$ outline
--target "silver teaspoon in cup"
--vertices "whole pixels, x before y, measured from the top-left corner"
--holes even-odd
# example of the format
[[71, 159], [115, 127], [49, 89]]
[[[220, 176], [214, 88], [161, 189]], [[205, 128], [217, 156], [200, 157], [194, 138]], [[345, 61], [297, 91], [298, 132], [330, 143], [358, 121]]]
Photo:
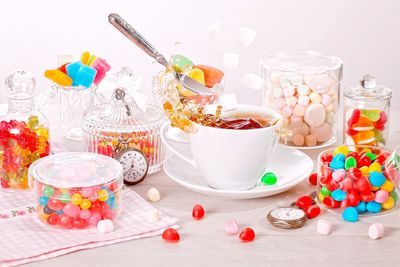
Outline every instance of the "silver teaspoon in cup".
[[[168, 62], [163, 55], [158, 52], [147, 40], [119, 15], [115, 13], [111, 13], [108, 17], [110, 23], [116, 28], [131, 41], [140, 48], [147, 54], [161, 64], [167, 68], [169, 66]], [[188, 76], [184, 74], [178, 73], [173, 71], [176, 79], [187, 89], [195, 93], [202, 95], [209, 96], [214, 94], [210, 89], [204, 86], [200, 83]]]

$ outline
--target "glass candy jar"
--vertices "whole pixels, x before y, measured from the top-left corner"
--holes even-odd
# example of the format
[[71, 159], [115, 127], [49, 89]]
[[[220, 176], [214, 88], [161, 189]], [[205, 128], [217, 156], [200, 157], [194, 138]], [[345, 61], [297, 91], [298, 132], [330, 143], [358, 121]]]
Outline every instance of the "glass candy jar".
[[348, 88], [344, 91], [344, 144], [369, 145], [383, 147], [387, 142], [389, 131], [389, 114], [390, 102], [392, 94], [392, 90], [386, 87], [376, 84], [376, 78], [370, 75], [365, 75], [360, 82], [360, 86]]
[[18, 71], [8, 76], [5, 83], [9, 91], [8, 98], [8, 113], [0, 118], [0, 171], [1, 187], [4, 189], [28, 189], [28, 167], [35, 161], [50, 154], [49, 129], [49, 124], [47, 118], [40, 112], [34, 109], [34, 100], [33, 95], [36, 83], [34, 77], [29, 72], [23, 71]]
[[313, 147], [330, 145], [336, 141], [335, 123], [337, 119], [337, 115], [340, 83], [342, 78], [342, 62], [339, 58], [330, 56], [324, 56], [317, 52], [311, 51], [301, 51], [283, 52], [281, 51], [273, 54], [268, 55], [261, 59], [260, 68], [261, 75], [265, 80], [265, 85], [263, 93], [263, 105], [278, 110], [284, 118], [282, 133], [283, 138], [280, 142], [298, 147]]
[[[145, 175], [154, 173], [161, 170], [163, 161], [165, 156], [165, 152], [160, 137], [160, 129], [165, 120], [161, 109], [155, 104], [147, 103], [145, 111], [140, 108], [132, 97], [122, 88], [117, 88], [108, 103], [95, 105], [85, 112], [82, 127], [84, 131], [85, 141], [88, 151], [102, 154], [113, 157], [119, 160], [124, 167], [124, 179], [128, 184], [142, 181]], [[126, 162], [127, 158], [131, 158], [132, 162]], [[132, 152], [136, 154], [128, 154]]]

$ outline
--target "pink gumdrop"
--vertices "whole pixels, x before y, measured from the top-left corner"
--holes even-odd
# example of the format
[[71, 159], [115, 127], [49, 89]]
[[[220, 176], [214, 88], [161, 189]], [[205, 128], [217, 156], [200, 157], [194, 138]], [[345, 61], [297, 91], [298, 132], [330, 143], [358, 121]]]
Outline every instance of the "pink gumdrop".
[[73, 205], [72, 203], [68, 203], [64, 206], [63, 210], [64, 214], [68, 215], [69, 216], [74, 218], [78, 217], [80, 210], [79, 206]]
[[309, 104], [310, 98], [307, 96], [299, 96], [298, 100], [298, 104], [302, 106], [306, 106], [305, 107]]
[[97, 224], [101, 219], [101, 214], [98, 212], [93, 212], [89, 218], [87, 220], [88, 224], [92, 226], [97, 226]]
[[224, 228], [225, 228], [225, 232], [231, 235], [237, 234], [239, 229], [239, 227], [238, 222], [234, 219], [230, 219], [232, 220], [227, 221]]
[[92, 195], [93, 191], [92, 188], [88, 187], [84, 187], [86, 188], [82, 188], [80, 192], [80, 193], [83, 197], [87, 198]]
[[332, 224], [330, 222], [326, 220], [320, 219], [317, 223], [317, 232], [322, 235], [329, 235], [331, 233], [332, 229]]
[[282, 98], [278, 98], [274, 100], [274, 102], [275, 106], [279, 109], [282, 109], [285, 105], [286, 104], [284, 99]]
[[389, 197], [389, 193], [387, 191], [383, 190], [378, 190], [375, 194], [375, 201], [378, 203], [384, 203]]
[[332, 174], [332, 178], [337, 182], [341, 182], [345, 177], [345, 171], [342, 169], [338, 170], [335, 170]]
[[84, 210], [80, 210], [79, 214], [79, 218], [86, 220], [87, 219], [91, 216], [91, 211], [87, 209], [82, 209]]

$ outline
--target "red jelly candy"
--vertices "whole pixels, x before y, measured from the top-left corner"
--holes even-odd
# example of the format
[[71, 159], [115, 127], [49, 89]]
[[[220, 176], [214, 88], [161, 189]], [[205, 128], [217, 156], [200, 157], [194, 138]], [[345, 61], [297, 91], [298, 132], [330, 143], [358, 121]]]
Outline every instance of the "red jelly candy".
[[355, 161], [358, 161], [360, 157], [358, 153], [354, 151], [350, 152], [347, 156], [347, 159], [349, 157], [353, 157], [357, 160]]
[[346, 202], [348, 206], [350, 206], [354, 207], [358, 205], [360, 201], [360, 197], [356, 192], [352, 191], [348, 193], [346, 197]]
[[309, 181], [312, 185], [316, 185], [317, 183], [317, 173], [312, 173], [309, 177]]
[[385, 129], [385, 123], [382, 123], [378, 121], [374, 123], [374, 126], [377, 130], [382, 131]]
[[103, 207], [101, 202], [97, 201], [91, 203], [93, 204], [91, 205], [90, 210], [93, 211], [101, 212]]
[[64, 64], [57, 69], [64, 73], [67, 74], [66, 66], [70, 63], [66, 63]]
[[54, 214], [50, 215], [47, 219], [47, 223], [51, 225], [56, 225], [58, 222], [58, 216], [57, 214]]
[[339, 202], [335, 200], [330, 196], [326, 196], [328, 197], [325, 197], [323, 201], [324, 205], [328, 207], [329, 208], [338, 208], [340, 206], [340, 202]]
[[64, 228], [72, 228], [73, 224], [72, 226], [72, 219], [68, 216], [64, 214], [62, 214], [58, 216], [58, 225]]
[[353, 112], [351, 116], [347, 122], [348, 127], [352, 127], [354, 124], [358, 122], [361, 116], [361, 111], [359, 109], [355, 109], [354, 111], [353, 109]]
[[331, 180], [326, 184], [326, 188], [330, 191], [332, 192], [337, 189], [339, 188], [339, 186], [336, 181], [334, 181], [333, 179]]
[[195, 220], [199, 220], [203, 218], [205, 214], [204, 208], [200, 205], [198, 204], [194, 206], [192, 210], [192, 216]]
[[364, 155], [362, 155], [358, 161], [357, 164], [358, 167], [360, 168], [364, 166], [365, 166], [369, 167], [371, 164], [372, 163], [370, 158], [368, 156]]
[[83, 219], [78, 218], [74, 218], [72, 222], [73, 227], [79, 229], [83, 229], [87, 227], [88, 225], [87, 221]]
[[332, 179], [332, 173], [330, 170], [328, 174], [322, 174], [322, 175], [320, 179], [321, 184], [324, 184], [322, 185], [329, 183]]
[[344, 180], [340, 182], [340, 187], [343, 191], [348, 192], [350, 192], [353, 188], [353, 180], [350, 178], [345, 178]]
[[369, 192], [367, 191], [365, 192], [361, 192], [360, 197], [362, 201], [366, 202], [370, 202], [374, 200], [375, 198], [374, 192], [373, 194], [370, 190]]
[[305, 210], [307, 210], [308, 207], [314, 204], [314, 200], [309, 196], [308, 195], [304, 195], [304, 196], [299, 197], [296, 202], [296, 206]]
[[371, 186], [369, 182], [365, 177], [361, 177], [356, 183], [357, 185], [357, 189], [361, 192], [371, 192]]
[[323, 154], [321, 157], [321, 161], [326, 164], [326, 163], [330, 163], [332, 161], [333, 157], [333, 155], [329, 154]]
[[240, 232], [239, 237], [242, 242], [250, 242], [254, 240], [255, 238], [255, 233], [252, 228], [248, 227], [246, 227]]
[[177, 242], [180, 240], [180, 236], [177, 230], [172, 228], [166, 228], [162, 234], [162, 238], [167, 242], [172, 242], [176, 243]]
[[380, 155], [376, 158], [374, 162], [376, 162], [380, 164], [382, 167], [385, 162], [386, 158], [387, 157], [383, 154]]
[[52, 209], [53, 210], [59, 210], [63, 209], [64, 205], [60, 200], [51, 198], [48, 201], [48, 208]]
[[353, 167], [348, 169], [348, 174], [347, 174], [349, 178], [356, 180], [359, 180], [362, 176], [362, 172], [357, 168], [356, 168]]
[[316, 217], [320, 214], [321, 210], [319, 206], [315, 205], [312, 205], [308, 207], [306, 211], [307, 217], [311, 219], [311, 218], [315, 218]]

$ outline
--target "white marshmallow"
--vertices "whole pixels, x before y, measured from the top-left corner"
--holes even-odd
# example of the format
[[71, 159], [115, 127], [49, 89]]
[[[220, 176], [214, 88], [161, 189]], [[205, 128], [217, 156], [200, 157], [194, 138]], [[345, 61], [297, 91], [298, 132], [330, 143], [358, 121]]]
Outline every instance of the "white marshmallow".
[[382, 238], [384, 235], [384, 226], [380, 223], [376, 223], [371, 225], [370, 226], [368, 232], [369, 237], [374, 240]]
[[151, 223], [155, 223], [159, 221], [161, 216], [160, 212], [156, 209], [153, 209], [149, 211], [147, 215], [147, 220]]
[[279, 86], [273, 86], [271, 89], [273, 97], [276, 98], [281, 98], [283, 96], [283, 92], [281, 87]]
[[207, 27], [206, 32], [208, 36], [210, 39], [214, 39], [218, 34], [222, 32], [222, 27], [223, 29], [222, 22], [220, 21], [215, 21]]
[[223, 56], [223, 64], [226, 68], [233, 69], [237, 69], [239, 65], [239, 54], [235, 53], [224, 53]]
[[242, 45], [246, 47], [250, 46], [254, 41], [256, 37], [256, 31], [251, 29], [247, 27], [240, 27], [239, 30], [239, 34], [240, 40]]
[[297, 91], [299, 95], [304, 96], [308, 95], [309, 91], [310, 91], [308, 86], [307, 86], [303, 84], [301, 85], [300, 85], [297, 87]]
[[114, 225], [112, 221], [108, 219], [104, 219], [106, 220], [100, 220], [97, 224], [97, 228], [98, 232], [102, 233], [103, 234], [111, 232], [114, 230]]
[[322, 235], [329, 235], [331, 232], [332, 228], [332, 224], [328, 221], [323, 219], [319, 219], [317, 223], [317, 232]]
[[246, 73], [243, 78], [242, 80], [242, 84], [250, 88], [256, 90], [261, 90], [264, 84], [264, 79], [257, 75], [252, 73]]
[[147, 191], [147, 196], [150, 201], [155, 202], [159, 201], [161, 198], [161, 196], [159, 192], [156, 188], [153, 187], [151, 188]]

